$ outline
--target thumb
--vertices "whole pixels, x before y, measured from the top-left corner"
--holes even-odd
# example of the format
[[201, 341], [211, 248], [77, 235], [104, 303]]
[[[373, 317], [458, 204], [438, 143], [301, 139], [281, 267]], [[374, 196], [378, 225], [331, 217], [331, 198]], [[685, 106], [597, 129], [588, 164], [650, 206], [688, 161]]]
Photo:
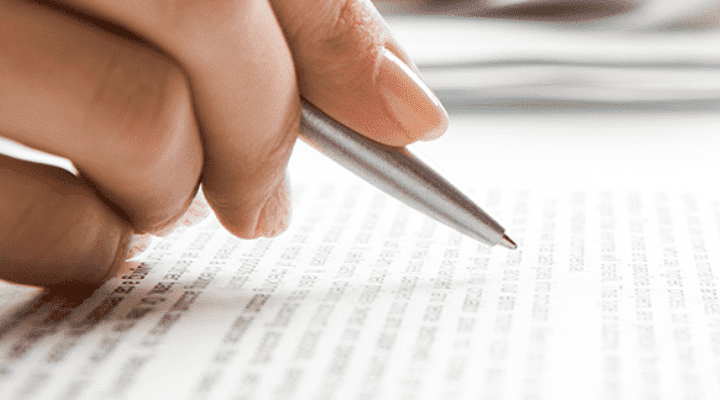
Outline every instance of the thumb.
[[418, 140], [433, 139], [443, 134], [449, 125], [447, 113], [437, 98], [422, 81], [412, 63], [391, 36], [388, 27], [369, 0], [272, 0], [273, 7], [289, 45], [295, 64], [301, 96], [330, 116], [346, 126], [374, 140], [393, 146], [402, 146]]

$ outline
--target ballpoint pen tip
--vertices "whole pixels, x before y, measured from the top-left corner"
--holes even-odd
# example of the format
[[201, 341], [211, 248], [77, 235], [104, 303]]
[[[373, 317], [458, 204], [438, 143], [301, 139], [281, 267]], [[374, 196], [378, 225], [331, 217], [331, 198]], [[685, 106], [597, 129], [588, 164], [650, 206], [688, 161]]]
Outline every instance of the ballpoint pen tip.
[[503, 235], [502, 239], [499, 242], [499, 244], [509, 249], [513, 250], [517, 248], [517, 244], [511, 239], [506, 235]]

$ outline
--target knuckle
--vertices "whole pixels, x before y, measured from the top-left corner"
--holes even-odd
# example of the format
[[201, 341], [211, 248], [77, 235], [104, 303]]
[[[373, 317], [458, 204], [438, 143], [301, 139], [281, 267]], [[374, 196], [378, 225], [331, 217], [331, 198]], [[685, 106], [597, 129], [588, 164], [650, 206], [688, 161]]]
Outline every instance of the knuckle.
[[326, 2], [330, 8], [327, 12], [325, 20], [320, 22], [313, 31], [314, 44], [318, 46], [325, 52], [348, 61], [355, 62], [358, 54], [368, 54], [382, 45], [379, 25], [368, 8], [362, 1], [354, 0], [344, 0], [339, 2]]
[[[367, 95], [361, 92], [372, 86], [377, 57], [384, 44], [385, 37], [382, 24], [362, 0], [343, 0], [339, 1], [322, 1], [316, 18], [309, 19], [298, 25], [289, 40], [291, 47], [295, 49], [295, 56], [301, 58], [298, 67], [300, 88], [307, 91], [310, 82], [322, 82], [323, 89], [331, 92], [342, 91], [346, 97], [363, 96]], [[350, 86], [354, 90], [347, 90]]]
[[193, 34], [199, 31], [216, 31], [235, 23], [238, 15], [242, 15], [247, 11], [249, 6], [258, 1], [252, 0], [176, 0], [168, 2], [158, 2], [163, 9], [159, 11], [170, 20], [177, 33], [184, 34]]
[[94, 134], [92, 147], [101, 153], [85, 155], [85, 166], [94, 165], [89, 181], [101, 183], [96, 189], [112, 204], [116, 204], [138, 231], [155, 231], [169, 224], [185, 211], [197, 189], [203, 163], [202, 144], [193, 111], [190, 90], [185, 75], [162, 55], [148, 49], [128, 51], [120, 47], [108, 65], [96, 88], [88, 117], [88, 134]]
[[93, 126], [104, 125], [102, 131], [106, 133], [104, 139], [113, 144], [113, 150], [123, 158], [127, 159], [129, 166], [145, 170], [168, 158], [166, 152], [177, 149], [172, 143], [187, 142], [187, 136], [193, 134], [189, 128], [192, 122], [187, 120], [193, 114], [186, 111], [190, 106], [189, 88], [182, 73], [162, 56], [151, 51], [129, 52], [121, 47], [109, 63], [97, 85], [89, 107], [90, 111], [88, 118]]

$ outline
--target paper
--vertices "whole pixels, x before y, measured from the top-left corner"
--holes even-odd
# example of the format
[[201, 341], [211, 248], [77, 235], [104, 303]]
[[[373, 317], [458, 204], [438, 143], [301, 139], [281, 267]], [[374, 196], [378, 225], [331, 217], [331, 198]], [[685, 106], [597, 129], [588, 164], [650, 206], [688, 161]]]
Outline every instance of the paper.
[[[618, 136], [587, 136], [573, 145], [571, 139], [580, 125], [610, 132], [613, 123], [628, 124], [621, 118], [568, 117], [553, 126], [519, 117], [503, 120], [527, 126], [547, 126], [548, 132], [529, 132], [520, 143], [498, 118], [483, 117], [482, 125], [495, 127], [477, 136], [478, 117], [455, 116], [453, 132], [463, 138], [426, 145], [443, 164], [465, 172], [456, 177], [473, 188], [483, 206], [501, 221], [521, 247], [516, 251], [485, 247], [427, 219], [337, 168], [305, 146], [299, 146], [293, 159], [295, 210], [290, 231], [275, 240], [240, 241], [230, 236], [213, 220], [153, 242], [152, 248], [78, 307], [51, 296], [36, 298], [37, 290], [3, 285], [0, 330], [0, 391], [3, 399], [440, 399], [711, 399], [720, 397], [720, 287], [720, 192], [691, 182], [681, 188], [673, 176], [657, 170], [644, 177], [603, 167], [591, 174], [594, 153], [598, 161], [615, 153], [614, 166], [622, 166], [642, 137], [667, 139], [648, 147], [659, 159], [644, 161], [646, 166], [671, 165], [660, 143], [678, 151], [679, 147], [648, 123], [648, 137], [638, 128]], [[586, 163], [575, 170], [530, 167], [551, 152], [560, 141]], [[518, 173], [492, 166], [494, 152], [513, 157]], [[682, 143], [699, 148], [708, 145], [697, 129]], [[672, 118], [635, 116], [674, 129]], [[688, 127], [697, 116], [673, 122]], [[488, 153], [468, 169], [470, 157]], [[540, 154], [534, 159], [517, 152]]]

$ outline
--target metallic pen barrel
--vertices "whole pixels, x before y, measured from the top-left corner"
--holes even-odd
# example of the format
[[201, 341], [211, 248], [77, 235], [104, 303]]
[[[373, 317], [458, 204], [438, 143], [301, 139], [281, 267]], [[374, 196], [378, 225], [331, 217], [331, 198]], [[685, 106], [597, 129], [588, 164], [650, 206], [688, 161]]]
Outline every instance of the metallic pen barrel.
[[442, 175], [419, 153], [406, 147], [391, 147], [371, 140], [345, 127], [303, 100], [301, 119], [301, 132], [309, 144], [344, 167], [388, 194], [436, 220], [468, 236], [488, 245], [500, 244], [513, 250], [516, 246], [504, 233], [504, 229], [472, 200], [471, 195], [452, 183], [448, 177]]

